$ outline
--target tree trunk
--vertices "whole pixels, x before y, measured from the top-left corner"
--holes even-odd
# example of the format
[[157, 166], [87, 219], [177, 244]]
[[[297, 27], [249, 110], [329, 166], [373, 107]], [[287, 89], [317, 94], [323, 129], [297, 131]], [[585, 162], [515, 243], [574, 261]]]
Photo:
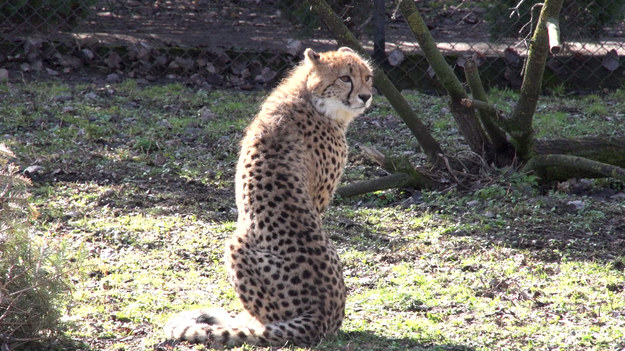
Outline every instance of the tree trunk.
[[529, 160], [532, 156], [533, 129], [532, 125], [538, 99], [542, 90], [542, 79], [549, 49], [549, 43], [547, 29], [547, 20], [551, 17], [558, 17], [562, 6], [563, 0], [545, 0], [540, 15], [539, 20], [530, 44], [519, 100], [508, 123], [512, 130], [508, 131], [513, 139], [518, 156], [523, 160]]
[[[511, 147], [507, 140], [506, 133], [493, 122], [498, 118], [496, 110], [479, 110], [478, 115], [489, 138], [497, 151], [507, 149]], [[477, 67], [473, 59], [469, 59], [464, 64], [465, 77], [470, 89], [472, 95], [474, 99], [479, 101], [488, 102], [488, 97], [482, 84]]]
[[399, 4], [399, 9], [405, 18], [426, 58], [442, 84], [450, 95], [450, 109], [462, 135], [473, 152], [482, 155], [489, 156], [489, 151], [493, 149], [491, 144], [481, 126], [473, 109], [462, 106], [461, 101], [468, 97], [466, 92], [462, 84], [458, 79], [438, 49], [422, 17], [416, 7], [413, 0], [401, 0]]
[[[524, 71], [524, 78], [519, 100], [511, 117], [506, 119], [488, 102], [475, 67], [469, 61], [465, 71], [474, 99], [469, 99], [462, 85], [439, 51], [413, 1], [414, 0], [400, 0], [399, 7], [436, 75], [450, 95], [450, 108], [461, 133], [472, 150], [483, 158], [479, 164], [484, 164], [506, 159], [508, 164], [527, 163], [524, 170], [535, 172], [546, 179], [565, 179], [582, 176], [601, 177], [612, 177], [625, 181], [625, 139], [601, 137], [566, 140], [533, 140], [533, 117], [541, 90], [542, 81], [549, 45], [546, 25], [548, 18], [557, 18], [564, 0], [545, 0], [530, 47]], [[413, 167], [407, 160], [389, 157], [378, 157], [380, 165], [392, 174], [384, 177], [355, 184], [337, 190], [343, 197], [378, 190], [408, 186], [431, 189], [439, 188], [443, 183], [436, 180], [443, 177], [442, 173], [452, 177], [458, 185], [478, 179], [477, 170], [472, 168], [459, 172], [457, 166], [464, 164], [458, 159], [448, 159], [439, 144], [431, 135], [403, 97], [380, 68], [376, 68], [374, 80], [377, 87], [388, 99], [420, 143], [430, 163], [438, 166], [433, 174]], [[350, 47], [365, 57], [369, 56], [324, 0], [310, 0], [313, 9], [337, 38], [339, 43]], [[475, 110], [480, 110], [480, 121]], [[557, 43], [550, 35], [555, 48]], [[508, 135], [513, 143], [508, 142]]]

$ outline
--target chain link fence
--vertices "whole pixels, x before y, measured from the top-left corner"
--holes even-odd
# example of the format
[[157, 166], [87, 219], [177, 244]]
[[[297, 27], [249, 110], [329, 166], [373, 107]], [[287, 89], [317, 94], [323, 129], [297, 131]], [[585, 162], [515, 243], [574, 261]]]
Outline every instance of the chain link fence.
[[[287, 68], [297, 62], [306, 47], [324, 50], [337, 48], [334, 38], [311, 12], [308, 1], [286, 0], [5, 0], [0, 5], [0, 79], [18, 79], [27, 75], [58, 76], [90, 70], [104, 74], [112, 82], [128, 77], [148, 80], [169, 79], [201, 86], [250, 89], [273, 85]], [[449, 0], [416, 0], [417, 4], [441, 50], [460, 76], [466, 57], [476, 59], [486, 86], [518, 87], [521, 82], [521, 73], [531, 31], [538, 18], [540, 6], [535, 0], [493, 0], [471, 1]], [[578, 0], [565, 2], [560, 21], [564, 46], [561, 52], [549, 57], [545, 77], [546, 88], [563, 87], [579, 90], [622, 87], [625, 80], [625, 0]], [[397, 0], [330, 0], [331, 6], [400, 87], [432, 91], [441, 89], [397, 7]]]

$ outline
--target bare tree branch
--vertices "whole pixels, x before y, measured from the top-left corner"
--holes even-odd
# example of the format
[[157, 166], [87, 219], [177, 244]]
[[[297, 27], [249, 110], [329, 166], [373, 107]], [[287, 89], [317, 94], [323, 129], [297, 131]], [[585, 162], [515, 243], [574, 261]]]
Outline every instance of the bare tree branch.
[[413, 0], [401, 0], [399, 4], [399, 9], [405, 18], [418, 43], [430, 65], [436, 74], [441, 83], [450, 95], [450, 108], [461, 133], [467, 142], [472, 151], [477, 153], [481, 153], [485, 150], [491, 150], [492, 146], [479, 122], [474, 110], [465, 108], [460, 104], [461, 100], [468, 97], [463, 86], [439, 50]]
[[[480, 109], [478, 114], [486, 132], [497, 150], [508, 146], [507, 138], [504, 131], [499, 128], [494, 122], [498, 119], [498, 112], [494, 109]], [[488, 98], [481, 81], [477, 67], [473, 59], [469, 59], [465, 63], [464, 67], [465, 75], [468, 84], [474, 99], [488, 103]]]
[[542, 87], [542, 80], [548, 52], [548, 43], [546, 23], [547, 19], [551, 17], [557, 17], [562, 6], [563, 0], [546, 0], [542, 9], [539, 20], [530, 45], [529, 54], [527, 59], [523, 82], [521, 88], [519, 100], [509, 122], [511, 128], [510, 132], [517, 151], [520, 157], [525, 160], [529, 160], [531, 156], [533, 137], [532, 123], [538, 100]]
[[[399, 114], [419, 143], [427, 157], [429, 162], [436, 165], [441, 163], [440, 155], [444, 153], [439, 143], [432, 137], [427, 128], [412, 109], [408, 103], [386, 75], [381, 68], [376, 67], [374, 74], [374, 82], [379, 91], [384, 95]], [[309, 0], [312, 5], [312, 9], [322, 20], [326, 24], [328, 28], [335, 36], [340, 45], [348, 46], [363, 56], [370, 59], [370, 56], [359, 43], [358, 41], [331, 8], [324, 0]]]

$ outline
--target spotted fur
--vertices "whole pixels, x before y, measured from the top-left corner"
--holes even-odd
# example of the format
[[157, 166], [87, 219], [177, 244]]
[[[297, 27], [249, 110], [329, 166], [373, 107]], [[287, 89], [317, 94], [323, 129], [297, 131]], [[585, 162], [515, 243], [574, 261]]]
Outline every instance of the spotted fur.
[[260, 112], [248, 128], [242, 143], [236, 175], [236, 200], [238, 211], [238, 228], [226, 244], [225, 258], [230, 279], [246, 312], [234, 318], [221, 310], [201, 310], [186, 312], [172, 319], [165, 328], [168, 337], [211, 345], [233, 345], [245, 343], [264, 345], [282, 345], [289, 341], [298, 344], [312, 344], [327, 334], [336, 332], [343, 321], [346, 293], [338, 254], [322, 228], [322, 215], [329, 203], [343, 170], [347, 155], [345, 132], [349, 123], [371, 105], [372, 71], [368, 63], [350, 49], [342, 48], [337, 51], [317, 53], [310, 49], [305, 50], [305, 59], [272, 93], [265, 101]]

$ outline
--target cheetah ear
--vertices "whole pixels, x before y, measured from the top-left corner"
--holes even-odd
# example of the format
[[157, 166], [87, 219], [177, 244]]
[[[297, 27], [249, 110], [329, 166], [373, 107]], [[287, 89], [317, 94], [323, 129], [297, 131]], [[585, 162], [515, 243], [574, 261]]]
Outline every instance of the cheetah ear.
[[352, 48], [347, 47], [342, 47], [337, 50], [340, 52], [356, 53], [351, 49]]
[[320, 59], [320, 55], [310, 48], [307, 48], [305, 51], [305, 57], [306, 61], [312, 63], [313, 65], [317, 63]]

